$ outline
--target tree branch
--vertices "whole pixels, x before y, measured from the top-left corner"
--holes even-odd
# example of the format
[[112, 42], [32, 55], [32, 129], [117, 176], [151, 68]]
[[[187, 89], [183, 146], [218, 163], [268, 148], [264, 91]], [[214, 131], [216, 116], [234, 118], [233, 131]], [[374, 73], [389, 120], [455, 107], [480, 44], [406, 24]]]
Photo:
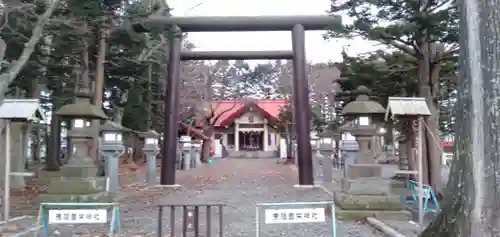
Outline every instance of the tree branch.
[[221, 116], [230, 111], [234, 108], [236, 107], [237, 103], [234, 103], [230, 108], [226, 109], [217, 115], [213, 114], [216, 112], [214, 112], [218, 106], [216, 108], [212, 109], [213, 113], [208, 120], [210, 120], [210, 124], [212, 125], [216, 123]]
[[32, 31], [32, 34], [29, 40], [26, 44], [18, 60], [12, 63], [8, 70], [0, 75], [0, 95], [4, 95], [8, 88], [9, 84], [11, 84], [23, 68], [30, 58], [39, 40], [42, 38], [44, 29], [48, 22], [51, 16], [59, 4], [60, 0], [53, 0], [44, 13], [44, 14], [39, 17], [35, 26]]

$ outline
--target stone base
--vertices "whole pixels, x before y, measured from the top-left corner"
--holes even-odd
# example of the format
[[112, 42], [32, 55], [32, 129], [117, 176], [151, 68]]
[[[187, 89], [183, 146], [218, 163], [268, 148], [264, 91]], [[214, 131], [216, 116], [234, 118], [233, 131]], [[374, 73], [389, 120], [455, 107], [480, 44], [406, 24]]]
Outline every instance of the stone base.
[[297, 188], [318, 188], [321, 186], [319, 185], [304, 185], [296, 184], [292, 187]]
[[50, 194], [84, 194], [100, 192], [105, 191], [106, 185], [106, 179], [101, 177], [97, 178], [68, 178], [62, 177], [59, 179], [52, 179], [48, 186], [47, 193]]
[[98, 174], [98, 169], [95, 165], [91, 164], [93, 165], [65, 165], [60, 168], [60, 173], [62, 177], [66, 177], [68, 178], [72, 177], [79, 178], [94, 177]]
[[352, 220], [360, 220], [366, 217], [376, 217], [377, 219], [396, 220], [411, 220], [412, 216], [410, 212], [404, 209], [404, 206], [400, 196], [391, 193], [390, 184], [390, 180], [371, 179], [366, 178], [354, 180], [344, 179], [342, 181], [343, 191], [334, 193], [334, 201], [336, 205], [336, 214], [339, 219]]
[[403, 181], [395, 180], [391, 180], [390, 185], [391, 192], [394, 194], [404, 194], [406, 192], [407, 188], [407, 186], [405, 182]]
[[232, 158], [274, 158], [278, 157], [278, 155], [276, 151], [228, 151], [228, 156]]
[[114, 196], [111, 192], [99, 192], [98, 193], [86, 194], [39, 194], [39, 202], [52, 203], [66, 202], [81, 203], [106, 203], [113, 202]]
[[149, 189], [150, 188], [158, 188], [162, 189], [160, 188], [171, 189], [175, 189], [182, 188], [182, 185], [178, 184], [168, 185], [163, 185], [159, 184], [161, 185], [154, 185], [146, 187]]
[[367, 217], [374, 217], [380, 220], [404, 220], [402, 221], [408, 220], [408, 221], [412, 219], [412, 215], [411, 212], [404, 210], [395, 211], [379, 210], [348, 210], [342, 209], [336, 205], [335, 210], [337, 219], [344, 220], [363, 220]]
[[347, 169], [347, 173], [346, 175], [348, 179], [364, 178], [381, 177], [382, 175], [382, 165], [378, 164], [349, 164]]

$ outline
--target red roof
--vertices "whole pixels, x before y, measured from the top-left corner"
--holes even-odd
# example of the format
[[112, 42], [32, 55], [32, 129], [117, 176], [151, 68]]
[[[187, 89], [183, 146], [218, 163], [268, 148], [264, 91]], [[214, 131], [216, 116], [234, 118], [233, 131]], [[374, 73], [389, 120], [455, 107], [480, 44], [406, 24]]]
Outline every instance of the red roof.
[[443, 148], [447, 147], [445, 148], [449, 148], [453, 147], [455, 142], [453, 141], [444, 141], [440, 142], [441, 147]]
[[[212, 102], [212, 108], [214, 111], [214, 117], [218, 120], [214, 122], [214, 126], [218, 127], [221, 126], [226, 126], [233, 122], [236, 118], [242, 115], [245, 111], [245, 103], [248, 103], [243, 100], [224, 100], [220, 101], [216, 101]], [[256, 106], [263, 113], [266, 118], [277, 121], [280, 113], [281, 107], [288, 102], [285, 100], [274, 100], [268, 99], [266, 100], [258, 100], [252, 101], [252, 105]]]

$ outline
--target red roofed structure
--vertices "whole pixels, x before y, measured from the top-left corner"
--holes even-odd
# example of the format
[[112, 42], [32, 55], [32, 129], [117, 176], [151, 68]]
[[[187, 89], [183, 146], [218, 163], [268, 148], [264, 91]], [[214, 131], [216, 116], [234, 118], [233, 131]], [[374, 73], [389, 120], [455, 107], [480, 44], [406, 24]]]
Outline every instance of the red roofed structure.
[[216, 101], [212, 102], [212, 108], [214, 111], [214, 118], [218, 118], [217, 119], [214, 124], [215, 127], [223, 127], [229, 125], [234, 122], [234, 120], [250, 110], [255, 110], [259, 112], [266, 118], [271, 120], [275, 123], [279, 121], [279, 116], [282, 105], [283, 106], [288, 102], [285, 100], [256, 100], [252, 101], [234, 100], [223, 100], [221, 101]]
[[281, 107], [287, 104], [287, 100], [278, 100], [265, 99], [261, 100], [224, 100], [212, 102], [212, 110], [215, 112], [213, 118], [217, 120], [213, 122], [217, 136], [221, 138], [223, 144], [229, 151], [243, 151], [248, 150], [253, 151], [276, 152], [279, 140], [279, 135], [275, 128], [277, 123], [279, 123], [279, 116]]

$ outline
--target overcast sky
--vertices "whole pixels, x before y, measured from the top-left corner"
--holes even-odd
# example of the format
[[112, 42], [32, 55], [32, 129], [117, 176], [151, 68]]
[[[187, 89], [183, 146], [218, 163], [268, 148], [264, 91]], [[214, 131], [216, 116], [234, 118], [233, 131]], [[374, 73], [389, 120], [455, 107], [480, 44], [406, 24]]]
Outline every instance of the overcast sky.
[[[273, 15], [301, 15], [324, 14], [329, 8], [330, 0], [227, 0], [167, 0], [175, 16], [225, 16], [223, 15], [236, 16]], [[189, 33], [188, 40], [194, 43], [198, 50], [291, 50], [291, 32], [235, 32], [213, 33], [209, 33]], [[306, 56], [309, 61], [316, 62], [341, 61], [341, 52], [343, 47], [347, 47], [349, 54], [354, 55], [367, 52], [374, 50], [374, 44], [361, 40], [354, 40], [336, 39], [325, 41], [322, 36], [326, 32], [322, 31], [310, 31], [306, 33]]]

